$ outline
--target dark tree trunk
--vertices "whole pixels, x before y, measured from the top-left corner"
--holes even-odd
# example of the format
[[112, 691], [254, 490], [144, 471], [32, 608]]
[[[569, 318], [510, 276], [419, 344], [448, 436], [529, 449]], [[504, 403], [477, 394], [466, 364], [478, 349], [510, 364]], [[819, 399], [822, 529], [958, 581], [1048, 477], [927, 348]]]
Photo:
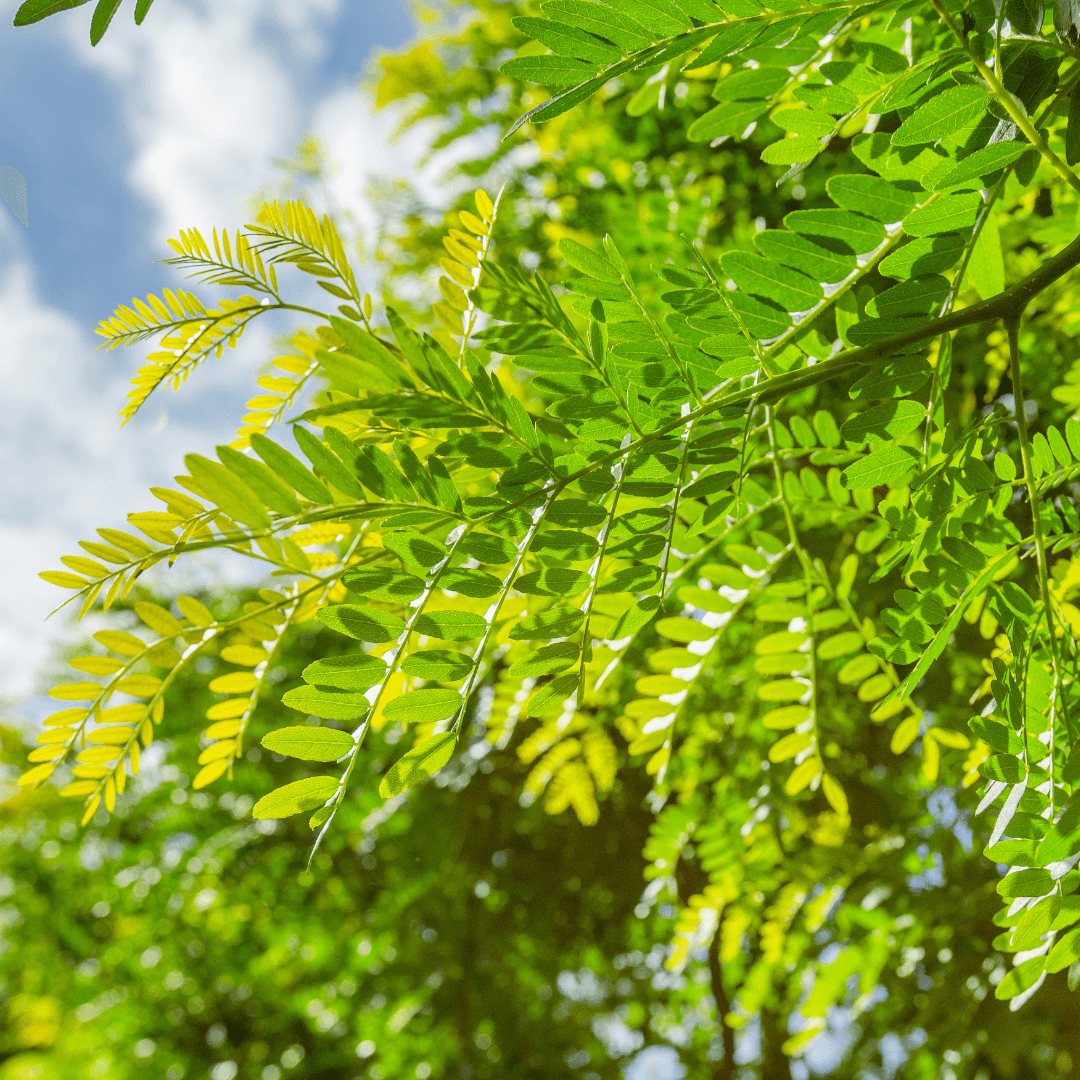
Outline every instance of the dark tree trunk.
[[760, 1013], [762, 1080], [791, 1080], [790, 1063], [788, 1058], [783, 1052], [781, 1047], [786, 1038], [785, 1032], [782, 1028], [779, 1014], [775, 1010], [763, 1009]]
[[723, 1021], [730, 1009], [730, 1003], [723, 984], [722, 969], [719, 957], [720, 931], [722, 926], [718, 925], [708, 952], [711, 988], [716, 1004], [717, 1021], [720, 1027], [723, 1049], [723, 1058], [712, 1066], [712, 1080], [734, 1080], [734, 1059], [735, 1039], [734, 1030]]

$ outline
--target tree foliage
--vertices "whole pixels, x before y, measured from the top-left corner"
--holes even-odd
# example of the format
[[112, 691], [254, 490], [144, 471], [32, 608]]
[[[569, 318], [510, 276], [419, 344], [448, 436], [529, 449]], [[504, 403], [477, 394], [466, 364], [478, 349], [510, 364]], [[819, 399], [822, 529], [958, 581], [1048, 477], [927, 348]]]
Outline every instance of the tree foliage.
[[[64, 778], [61, 793], [111, 811], [164, 716], [172, 683], [208, 649], [232, 666], [214, 679], [195, 788], [216, 784], [240, 762], [278, 654], [293, 627], [319, 624], [350, 645], [310, 664], [282, 700], [297, 716], [264, 744], [305, 764], [253, 807], [258, 819], [310, 812], [318, 849], [346, 803], [367, 738], [401, 723], [415, 741], [380, 781], [390, 797], [439, 772], [474, 719], [487, 724], [492, 742], [518, 737], [527, 794], [595, 823], [621, 758], [651, 778], [655, 823], [644, 852], [656, 890], [681, 911], [668, 962], [675, 970], [713, 950], [713, 993], [729, 1032], [752, 1018], [785, 1034], [767, 1044], [803, 1054], [853, 987], [858, 1010], [901, 957], [924, 956], [933, 928], [910, 917], [912, 879], [930, 881], [941, 866], [906, 840], [926, 826], [923, 796], [978, 786], [988, 839], [984, 872], [999, 876], [998, 934], [986, 951], [995, 997], [1019, 1009], [1047, 979], [1080, 981], [1077, 665], [1077, 373], [1068, 368], [1080, 147], [1075, 26], [1031, 3], [761, 4], [739, 0], [548, 0], [537, 17], [485, 8], [493, 25], [462, 35], [487, 61], [530, 36], [503, 73], [554, 87], [551, 97], [519, 88], [498, 115], [508, 129], [536, 123], [540, 162], [519, 172], [540, 190], [480, 190], [442, 231], [440, 257], [421, 223], [398, 246], [426, 252], [441, 297], [430, 312], [362, 297], [337, 227], [299, 202], [267, 205], [246, 231], [181, 234], [173, 261], [210, 286], [244, 290], [209, 307], [180, 289], [121, 308], [99, 328], [110, 346], [162, 339], [135, 379], [126, 416], [165, 382], [177, 386], [267, 310], [294, 309], [318, 320], [264, 378], [232, 445], [188, 457], [177, 490], [154, 489], [165, 510], [131, 515], [135, 533], [106, 529], [47, 576], [87, 612], [121, 603], [148, 568], [213, 548], [243, 553], [279, 580], [231, 612], [183, 596], [170, 608], [141, 599], [133, 608], [144, 629], [100, 631], [101, 652], [71, 662], [96, 679], [57, 686], [52, 696], [73, 704], [48, 720], [23, 786]], [[498, 90], [492, 64], [460, 65], [447, 83], [443, 60], [424, 47], [387, 65], [381, 98], [424, 94], [415, 116], [448, 115], [447, 143], [481, 126], [461, 100]], [[340, 303], [325, 314], [283, 298], [276, 270], [290, 263]], [[579, 168], [614, 130], [625, 154], [621, 193]], [[474, 174], [513, 167], [507, 140]], [[664, 166], [633, 158], [643, 145], [663, 148]], [[619, 119], [573, 126], [573, 108]], [[739, 195], [735, 175], [775, 190]], [[571, 190], [582, 205], [556, 222]], [[837, 948], [818, 949], [825, 925]]]
[[[33, 24], [58, 13], [85, 5], [92, 0], [24, 0], [15, 15], [13, 26], [23, 26]], [[92, 16], [90, 31], [91, 44], [96, 45], [104, 35], [121, 5], [122, 0], [98, 0]], [[134, 11], [135, 24], [141, 25], [155, 0], [137, 0]]]

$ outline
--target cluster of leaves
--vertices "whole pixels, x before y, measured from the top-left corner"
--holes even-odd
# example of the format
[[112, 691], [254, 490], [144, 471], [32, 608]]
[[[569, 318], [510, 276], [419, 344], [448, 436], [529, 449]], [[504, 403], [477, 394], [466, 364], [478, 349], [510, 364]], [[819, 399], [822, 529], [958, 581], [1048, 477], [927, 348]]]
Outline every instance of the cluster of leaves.
[[[663, 240], [662, 259], [636, 238], [563, 236], [561, 288], [499, 256], [496, 205], [481, 191], [448, 238], [437, 328], [421, 335], [391, 306], [378, 319], [360, 298], [332, 224], [302, 207], [271, 208], [232, 244], [184, 234], [181, 258], [215, 283], [261, 290], [270, 302], [153, 301], [102, 325], [110, 340], [175, 335], [138, 393], [210, 356], [262, 310], [282, 307], [272, 262], [288, 260], [345, 302], [300, 343], [290, 371], [324, 380], [311, 408], [292, 425], [302, 460], [263, 432], [278, 414], [259, 415], [215, 461], [191, 454], [182, 492], [158, 492], [170, 512], [131, 519], [157, 546], [118, 531], [85, 549], [122, 570], [74, 555], [62, 580], [84, 604], [111, 603], [150, 565], [215, 546], [245, 553], [286, 581], [226, 619], [179, 607], [134, 656], [167, 668], [162, 685], [212, 641], [226, 640], [236, 670], [210, 687], [229, 698], [212, 707], [200, 783], [214, 783], [237, 759], [276, 644], [287, 628], [314, 619], [356, 643], [354, 651], [313, 663], [285, 703], [326, 722], [276, 730], [265, 745], [308, 762], [339, 762], [264, 796], [257, 817], [312, 811], [320, 842], [344, 802], [365, 738], [393, 723], [411, 724], [417, 741], [381, 780], [383, 795], [396, 795], [445, 766], [470, 715], [487, 710], [494, 743], [538, 717], [518, 753], [532, 767], [527, 790], [592, 821], [613, 779], [617, 732], [654, 778], [655, 797], [678, 802], [659, 817], [652, 843], [658, 888], [684, 907], [672, 965], [715, 945], [736, 991], [728, 1026], [771, 1010], [781, 967], [815, 971], [813, 1004], [800, 1003], [795, 979], [779, 1002], [813, 1020], [785, 1049], [804, 1052], [855, 971], [872, 981], [902, 945], [875, 904], [832, 907], [861, 865], [844, 845], [849, 829], [890, 826], [847, 754], [867, 739], [862, 765], [919, 746], [924, 783], [957, 766], [995, 812], [989, 857], [1004, 868], [1001, 920], [1017, 963], [994, 993], [1019, 1008], [1050, 973], [1080, 974], [1080, 942], [1071, 917], [1080, 839], [1075, 823], [1076, 573], [1071, 557], [1080, 532], [1073, 494], [1080, 429], [1065, 411], [1030, 435], [1026, 387], [1045, 412], [1072, 400], [1056, 386], [1055, 326], [1073, 303], [1064, 278], [1080, 258], [1072, 228], [1045, 228], [1037, 201], [1075, 213], [1074, 46], [1029, 3], [827, 5], [552, 1], [517, 26], [554, 51], [511, 60], [510, 74], [574, 84], [521, 117], [548, 120], [625, 79], [629, 117], [664, 108], [691, 143], [750, 138], [749, 148], [815, 190], [814, 204], [763, 220], [759, 229]], [[141, 695], [117, 742], [81, 752], [75, 791], [107, 802], [161, 698], [126, 661], [96, 656], [110, 682], [61, 686], [54, 695], [91, 704], [56, 718], [25, 787], [44, 782], [110, 719], [101, 709], [115, 692]], [[734, 666], [727, 642], [744, 644], [763, 746], [770, 796], [727, 789], [710, 777], [710, 757], [726, 731], [713, 706]], [[974, 747], [935, 672], [947, 665], [983, 714], [971, 722]], [[812, 960], [814, 935], [825, 917], [846, 920], [844, 960]], [[745, 933], [761, 941], [760, 965], [733, 969]], [[974, 357], [998, 319], [1006, 326], [996, 352]], [[830, 718], [857, 710], [867, 723], [843, 727], [844, 747]], [[676, 868], [693, 858], [705, 876], [685, 888]], [[888, 836], [861, 849], [861, 860], [889, 851]], [[992, 401], [1007, 376], [1013, 403]]]
[[[17, 10], [14, 20], [14, 26], [23, 26], [35, 23], [60, 12], [85, 5], [92, 0], [25, 0]], [[98, 0], [91, 22], [90, 35], [91, 44], [96, 45], [104, 35], [121, 5], [122, 0]], [[134, 18], [137, 25], [141, 25], [155, 0], [137, 0], [134, 13]]]

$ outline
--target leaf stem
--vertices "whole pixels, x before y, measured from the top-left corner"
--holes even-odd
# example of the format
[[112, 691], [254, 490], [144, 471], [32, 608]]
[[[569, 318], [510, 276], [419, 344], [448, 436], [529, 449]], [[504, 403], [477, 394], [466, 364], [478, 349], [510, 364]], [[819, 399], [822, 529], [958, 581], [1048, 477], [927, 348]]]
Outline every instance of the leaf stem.
[[776, 482], [792, 549], [803, 570], [806, 591], [805, 600], [807, 631], [810, 646], [809, 655], [811, 694], [809, 705], [813, 726], [813, 752], [819, 766], [818, 777], [824, 772], [819, 739], [817, 701], [817, 681], [813, 594], [814, 572], [810, 559], [801, 544], [791, 508], [784, 489], [779, 460], [776, 456], [777, 442], [773, 410], [768, 408], [768, 426], [769, 440], [774, 454], [773, 465]]
[[[1019, 334], [1021, 318], [1019, 314], [1005, 321], [1010, 353], [1010, 370], [1014, 399], [1014, 408], [1024, 473], [1024, 480], [1033, 521], [1033, 532], [1037, 556], [1037, 570], [1040, 590], [1049, 636], [1049, 645], [1055, 685], [1055, 713], [1059, 711], [1063, 689], [1047, 567], [1045, 539], [1040, 511], [1040, 503], [1036, 486], [1024, 402], [1020, 362]], [[1050, 751], [1052, 756], [1053, 723], [1050, 724], [1051, 740]], [[1050, 802], [1053, 807], [1053, 785], [1051, 781]]]

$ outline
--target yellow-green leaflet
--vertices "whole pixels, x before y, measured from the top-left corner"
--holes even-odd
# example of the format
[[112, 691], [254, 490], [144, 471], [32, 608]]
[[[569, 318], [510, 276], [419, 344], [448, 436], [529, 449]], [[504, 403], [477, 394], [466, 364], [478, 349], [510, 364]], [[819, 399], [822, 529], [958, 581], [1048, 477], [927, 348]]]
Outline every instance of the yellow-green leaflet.
[[454, 749], [456, 737], [453, 733], [446, 732], [432, 736], [415, 746], [391, 766], [380, 784], [379, 793], [385, 798], [395, 796], [435, 774], [449, 761]]

